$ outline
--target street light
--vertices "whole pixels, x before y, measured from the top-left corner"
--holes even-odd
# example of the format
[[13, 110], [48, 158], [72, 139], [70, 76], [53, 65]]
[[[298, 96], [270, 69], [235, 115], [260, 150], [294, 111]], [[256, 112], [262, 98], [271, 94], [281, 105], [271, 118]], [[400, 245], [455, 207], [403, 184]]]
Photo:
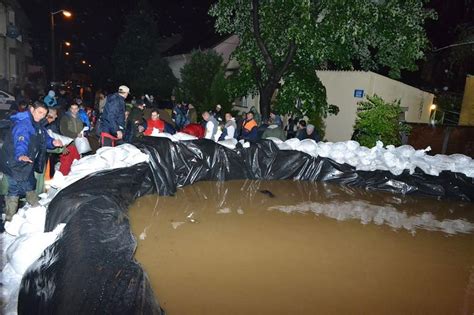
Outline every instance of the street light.
[[54, 82], [56, 79], [56, 74], [55, 53], [55, 44], [54, 29], [55, 25], [54, 20], [54, 16], [57, 14], [62, 13], [64, 17], [70, 18], [72, 15], [72, 13], [66, 10], [59, 10], [54, 12], [50, 12], [51, 28], [51, 49], [52, 69], [52, 81]]
[[84, 60], [82, 60], [82, 64], [86, 64], [86, 61]]
[[69, 52], [65, 52], [65, 55], [68, 56], [71, 54]]
[[71, 43], [67, 41], [65, 41], [64, 44], [68, 47], [72, 46], [71, 45]]

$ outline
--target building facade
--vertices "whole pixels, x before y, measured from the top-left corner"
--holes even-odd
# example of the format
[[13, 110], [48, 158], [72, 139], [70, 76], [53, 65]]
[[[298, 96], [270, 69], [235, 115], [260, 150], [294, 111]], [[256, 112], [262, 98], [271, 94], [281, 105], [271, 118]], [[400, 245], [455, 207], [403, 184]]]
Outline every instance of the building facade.
[[378, 95], [387, 102], [391, 102], [400, 100], [400, 104], [404, 112], [399, 120], [414, 123], [428, 123], [430, 116], [430, 108], [433, 103], [434, 95], [398, 81], [370, 71], [316, 71], [317, 75], [325, 87], [327, 96], [327, 103], [339, 106], [339, 114], [328, 116], [325, 120], [325, 138], [329, 141], [343, 141], [351, 139], [356, 118], [357, 112], [358, 102], [365, 100], [367, 95], [371, 96]]
[[0, 90], [4, 90], [13, 93], [13, 89], [17, 84], [22, 85], [27, 81], [28, 69], [32, 55], [32, 50], [27, 37], [27, 29], [31, 26], [24, 12], [18, 2], [13, 0], [0, 0]]

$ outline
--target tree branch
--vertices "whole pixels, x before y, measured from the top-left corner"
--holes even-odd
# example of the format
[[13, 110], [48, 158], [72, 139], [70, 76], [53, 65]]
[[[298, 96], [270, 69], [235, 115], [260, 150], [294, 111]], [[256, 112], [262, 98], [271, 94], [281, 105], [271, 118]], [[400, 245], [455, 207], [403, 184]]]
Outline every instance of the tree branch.
[[432, 52], [436, 52], [446, 49], [459, 46], [468, 45], [474, 44], [474, 41], [467, 41], [469, 42], [464, 42], [450, 45], [440, 48], [432, 50]]
[[297, 48], [296, 44], [294, 40], [292, 40], [289, 45], [289, 48], [283, 64], [279, 70], [277, 72], [274, 78], [278, 83], [282, 77], [284, 73], [287, 69], [292, 61], [296, 52], [296, 48]]
[[270, 54], [261, 36], [260, 26], [258, 14], [259, 2], [259, 0], [252, 0], [252, 13], [253, 29], [253, 33], [257, 43], [257, 45], [262, 53], [263, 57], [264, 58], [267, 70], [269, 73], [273, 73], [274, 69], [274, 67], [272, 59]]
[[260, 91], [263, 86], [262, 77], [262, 74], [260, 69], [258, 66], [255, 58], [252, 58], [251, 61], [252, 66], [254, 70], [255, 77], [257, 86]]

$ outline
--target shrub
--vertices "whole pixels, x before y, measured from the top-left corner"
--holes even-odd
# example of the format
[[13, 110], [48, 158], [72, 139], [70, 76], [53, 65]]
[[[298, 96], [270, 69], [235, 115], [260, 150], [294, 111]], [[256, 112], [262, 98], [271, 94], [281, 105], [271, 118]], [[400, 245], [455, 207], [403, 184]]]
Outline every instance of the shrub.
[[385, 102], [381, 97], [375, 95], [373, 96], [367, 96], [367, 100], [358, 103], [358, 110], [356, 122], [354, 128], [354, 139], [364, 146], [371, 147], [375, 146], [376, 141], [380, 140], [386, 145], [401, 145], [401, 135], [404, 134], [408, 135], [411, 128], [399, 120], [400, 114], [403, 113], [399, 100], [392, 103]]

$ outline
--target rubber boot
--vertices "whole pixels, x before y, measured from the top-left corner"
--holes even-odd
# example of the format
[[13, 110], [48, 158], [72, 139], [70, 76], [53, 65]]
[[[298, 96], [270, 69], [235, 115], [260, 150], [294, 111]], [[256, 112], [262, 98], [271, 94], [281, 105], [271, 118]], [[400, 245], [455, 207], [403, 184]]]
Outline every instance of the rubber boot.
[[40, 205], [39, 203], [39, 199], [35, 191], [30, 191], [26, 192], [26, 200], [31, 206], [32, 207], [36, 207]]
[[5, 199], [5, 216], [6, 214], [5, 220], [7, 221], [11, 221], [13, 216], [17, 212], [18, 208], [18, 204], [19, 198], [18, 196], [6, 196]]

